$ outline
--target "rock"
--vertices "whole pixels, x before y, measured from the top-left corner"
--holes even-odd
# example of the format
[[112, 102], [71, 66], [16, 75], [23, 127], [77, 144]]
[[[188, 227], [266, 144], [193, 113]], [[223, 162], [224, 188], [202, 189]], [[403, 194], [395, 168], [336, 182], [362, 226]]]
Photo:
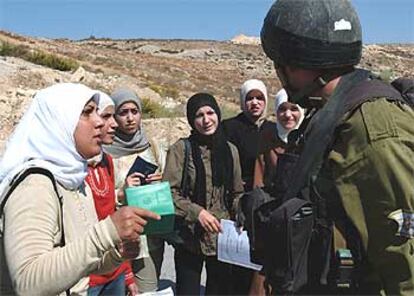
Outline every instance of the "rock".
[[86, 70], [81, 66], [72, 74], [71, 81], [74, 82], [83, 82], [81, 81], [85, 80], [86, 74]]
[[140, 47], [136, 50], [136, 52], [150, 54], [159, 53], [161, 49], [160, 47], [153, 45], [151, 45], [147, 44], [149, 45], [144, 45]]
[[247, 36], [243, 34], [241, 34], [234, 37], [230, 40], [233, 44], [237, 44], [254, 45], [259, 45], [261, 44], [260, 39], [259, 37]]

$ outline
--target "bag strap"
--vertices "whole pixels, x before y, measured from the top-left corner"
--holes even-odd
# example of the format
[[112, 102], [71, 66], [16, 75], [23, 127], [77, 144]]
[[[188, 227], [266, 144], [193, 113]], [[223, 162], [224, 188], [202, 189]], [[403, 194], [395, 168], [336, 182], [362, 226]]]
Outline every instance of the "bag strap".
[[[63, 220], [63, 198], [61, 194], [60, 194], [58, 190], [56, 181], [52, 173], [48, 170], [44, 168], [38, 167], [30, 167], [20, 174], [18, 174], [11, 180], [10, 184], [11, 184], [9, 189], [5, 195], [0, 205], [0, 219], [3, 215], [4, 208], [8, 199], [12, 193], [23, 180], [27, 177], [32, 174], [39, 174], [43, 175], [47, 177], [51, 180], [54, 190], [58, 198], [62, 214], [61, 217], [61, 223], [62, 229], [61, 240], [59, 246], [61, 247], [65, 246], [65, 236]], [[65, 292], [67, 296], [71, 295], [70, 294], [70, 289], [67, 289]]]
[[8, 199], [12, 193], [21, 182], [28, 176], [32, 174], [39, 174], [47, 176], [51, 181], [54, 189], [58, 197], [60, 206], [62, 206], [62, 198], [58, 191], [57, 186], [55, 179], [53, 175], [49, 170], [39, 167], [33, 167], [26, 169], [23, 173], [19, 174], [18, 174], [11, 180], [10, 184], [11, 184], [1, 203], [0, 208], [0, 217], [4, 216], [3, 215], [3, 211], [6, 203]]
[[383, 81], [378, 79], [373, 79], [369, 80], [363, 81], [357, 85], [353, 88], [351, 90], [347, 96], [344, 109], [344, 113], [351, 112], [358, 108], [362, 104], [368, 101], [371, 101], [378, 98], [386, 98], [390, 100], [397, 100], [405, 102], [399, 91], [390, 85]]
[[[284, 200], [299, 196], [300, 191], [307, 186], [318, 173], [326, 156], [328, 148], [332, 143], [334, 133], [344, 115], [349, 112], [355, 111], [359, 106], [368, 101], [384, 97], [390, 100], [396, 100], [405, 102], [398, 90], [383, 81], [374, 78], [371, 72], [364, 70], [359, 69], [343, 76], [337, 87], [325, 106], [314, 115], [306, 129], [305, 133], [309, 133], [309, 137], [306, 141], [303, 151], [295, 168], [295, 173], [291, 174], [292, 178], [289, 183], [288, 191]], [[301, 193], [302, 198], [308, 199], [308, 194]]]
[[319, 171], [322, 165], [328, 148], [332, 141], [333, 136], [338, 123], [346, 112], [345, 108], [347, 95], [357, 84], [368, 79], [371, 74], [369, 71], [358, 69], [350, 73], [343, 75], [334, 92], [323, 108], [318, 111], [312, 118], [307, 127], [305, 133], [305, 145], [297, 163], [293, 169], [289, 183], [288, 189], [284, 197], [284, 201], [296, 197], [307, 200], [311, 199], [305, 191]]
[[184, 157], [183, 170], [181, 184], [181, 194], [185, 197], [187, 197], [189, 188], [188, 187], [188, 170], [189, 158], [191, 146], [191, 144], [188, 138], [183, 138], [184, 144]]
[[412, 78], [404, 77], [400, 77], [391, 82], [391, 84], [394, 88], [400, 92], [402, 96], [409, 105], [414, 109], [414, 79]]

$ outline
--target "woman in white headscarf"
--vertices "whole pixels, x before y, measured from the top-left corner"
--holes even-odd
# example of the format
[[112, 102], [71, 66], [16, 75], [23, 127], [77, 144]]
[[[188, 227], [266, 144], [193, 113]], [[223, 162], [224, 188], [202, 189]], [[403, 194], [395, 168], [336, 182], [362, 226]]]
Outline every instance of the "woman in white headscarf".
[[[136, 186], [161, 180], [161, 174], [163, 167], [163, 162], [157, 153], [156, 145], [150, 142], [146, 135], [141, 123], [142, 115], [142, 104], [141, 100], [135, 92], [127, 88], [121, 88], [114, 91], [111, 96], [115, 104], [115, 118], [118, 125], [112, 145], [105, 145], [104, 148], [106, 152], [112, 156], [114, 162], [115, 184], [119, 201], [124, 203], [124, 189], [128, 187]], [[157, 290], [158, 286], [158, 280], [161, 270], [164, 248], [164, 241], [158, 237], [150, 236], [141, 236], [141, 246], [147, 245], [149, 251], [149, 255], [132, 261], [132, 265], [135, 275], [135, 279], [140, 293], [153, 292]]]
[[[256, 160], [254, 176], [254, 187], [258, 187], [262, 188], [273, 196], [275, 196], [273, 192], [276, 172], [276, 168], [278, 157], [285, 152], [288, 142], [288, 137], [289, 133], [298, 128], [304, 119], [304, 110], [298, 105], [288, 102], [288, 96], [285, 90], [281, 89], [276, 95], [275, 100], [275, 112], [277, 120], [276, 125], [277, 126], [276, 133], [263, 133], [261, 141], [260, 153]], [[253, 279], [249, 295], [265, 295], [264, 284], [264, 276], [257, 272], [256, 272]]]
[[276, 135], [269, 135], [263, 134], [261, 142], [262, 143], [261, 152], [256, 161], [255, 169], [254, 186], [259, 187], [271, 188], [274, 177], [278, 156], [284, 152], [287, 146], [289, 133], [299, 127], [304, 118], [304, 110], [298, 105], [288, 102], [288, 96], [285, 90], [281, 89], [276, 95], [275, 100], [275, 112], [277, 120], [276, 124], [277, 126]]
[[[11, 137], [3, 158], [0, 163], [0, 183], [2, 236], [0, 260], [1, 276], [0, 291], [2, 295], [15, 292], [20, 295], [55, 295], [65, 292], [78, 294], [75, 284], [92, 272], [111, 270], [124, 260], [116, 248], [121, 241], [137, 241], [145, 223], [144, 217], [160, 218], [149, 211], [127, 207], [96, 223], [91, 223], [90, 214], [94, 209], [92, 199], [81, 198], [77, 191], [82, 185], [87, 172], [87, 160], [100, 153], [102, 121], [97, 113], [98, 94], [84, 85], [63, 83], [43, 89], [36, 94], [31, 105]], [[42, 169], [42, 172], [33, 173], [23, 177], [32, 168]]]
[[253, 187], [253, 179], [255, 163], [258, 154], [260, 134], [267, 130], [273, 132], [276, 128], [275, 123], [266, 119], [266, 111], [268, 99], [267, 90], [265, 85], [261, 80], [253, 79], [249, 79], [242, 84], [240, 91], [240, 107], [242, 111], [235, 117], [223, 121], [223, 128], [229, 141], [237, 147], [239, 152], [242, 170], [242, 175], [245, 191], [250, 191]]
[[[101, 151], [100, 155], [88, 160], [88, 174], [86, 177], [86, 194], [93, 199], [98, 220], [102, 220], [115, 212], [116, 204], [114, 180], [114, 167], [112, 157], [105, 152]], [[89, 277], [88, 296], [97, 296], [126, 295], [126, 287], [130, 295], [134, 296], [138, 294], [138, 289], [135, 283], [131, 265], [129, 261], [125, 261], [114, 270], [108, 273], [102, 274], [91, 274]], [[101, 133], [102, 145], [109, 145], [113, 142], [117, 125], [114, 117], [115, 109], [113, 100], [104, 92], [98, 91], [99, 96], [98, 113], [104, 123]]]
[[[265, 119], [268, 100], [267, 89], [263, 81], [256, 79], [249, 79], [242, 84], [240, 90], [240, 108], [242, 112], [235, 117], [223, 121], [223, 128], [229, 141], [237, 147], [239, 154], [242, 173], [242, 177], [244, 184], [244, 190], [247, 192], [253, 190], [254, 172], [255, 164], [259, 150], [259, 145], [261, 134], [266, 132], [273, 133], [276, 128], [275, 123]], [[251, 269], [235, 266], [233, 269], [233, 275], [231, 279], [234, 290], [234, 294], [244, 295], [248, 293], [253, 272]]]

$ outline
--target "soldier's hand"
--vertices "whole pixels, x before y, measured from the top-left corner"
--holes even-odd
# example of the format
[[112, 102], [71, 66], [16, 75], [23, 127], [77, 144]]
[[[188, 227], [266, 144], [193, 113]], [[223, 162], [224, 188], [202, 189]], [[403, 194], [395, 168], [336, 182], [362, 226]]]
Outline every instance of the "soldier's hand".
[[205, 230], [206, 231], [212, 233], [217, 233], [221, 232], [221, 226], [219, 221], [211, 214], [207, 211], [208, 210], [202, 209], [198, 217], [198, 219], [201, 225]]
[[139, 241], [139, 236], [143, 231], [144, 227], [146, 224], [148, 219], [160, 220], [160, 216], [150, 211], [144, 209], [133, 207], [126, 206], [121, 208], [111, 215], [111, 218], [117, 230], [118, 234], [123, 241]]

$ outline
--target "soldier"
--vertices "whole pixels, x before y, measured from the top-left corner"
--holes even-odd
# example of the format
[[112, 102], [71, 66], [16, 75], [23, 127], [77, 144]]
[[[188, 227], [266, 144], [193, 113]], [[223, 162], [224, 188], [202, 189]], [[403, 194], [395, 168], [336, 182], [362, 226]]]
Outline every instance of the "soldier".
[[[317, 110], [304, 132], [301, 160], [307, 162], [305, 151], [309, 151], [312, 137], [325, 129], [327, 137], [331, 133], [328, 150], [315, 152], [316, 158], [320, 156], [322, 168], [302, 183], [298, 182], [299, 174], [292, 174], [291, 184], [297, 184], [296, 193], [306, 184], [311, 186], [327, 204], [328, 214], [333, 220], [351, 253], [355, 271], [352, 275], [353, 294], [414, 295], [414, 163], [414, 111], [400, 99], [393, 99], [384, 94], [346, 109], [353, 99], [351, 95], [360, 82], [374, 79], [371, 74], [362, 74], [354, 67], [360, 62], [362, 47], [361, 27], [357, 14], [348, 0], [278, 0], [271, 7], [265, 19], [261, 33], [262, 46], [266, 54], [273, 62], [278, 76], [292, 101], [306, 108]], [[328, 107], [334, 110], [333, 117], [329, 117]]]

